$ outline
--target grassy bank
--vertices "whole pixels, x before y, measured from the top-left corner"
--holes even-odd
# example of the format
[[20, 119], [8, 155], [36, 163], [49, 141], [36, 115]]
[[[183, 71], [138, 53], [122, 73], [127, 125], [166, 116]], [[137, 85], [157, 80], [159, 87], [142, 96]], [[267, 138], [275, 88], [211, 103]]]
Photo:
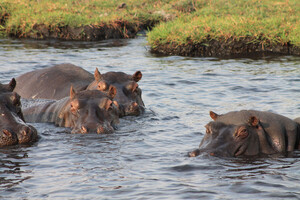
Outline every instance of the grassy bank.
[[[49, 36], [53, 32], [66, 31], [61, 29], [68, 27], [75, 28], [83, 28], [79, 30], [83, 31], [88, 26], [97, 28], [101, 31], [106, 31], [118, 30], [123, 37], [130, 37], [127, 34], [128, 28], [131, 31], [138, 31], [138, 29], [150, 27], [157, 22], [169, 20], [168, 17], [178, 17], [179, 11], [171, 7], [177, 2], [175, 1], [164, 1], [142, 0], [126, 0], [122, 1], [112, 0], [1, 0], [0, 5], [0, 22], [5, 27], [7, 34], [19, 37], [45, 36], [45, 29], [49, 29]], [[163, 11], [168, 9], [168, 15]], [[41, 32], [41, 34], [34, 34], [37, 32]], [[104, 26], [104, 30], [100, 28]]]
[[300, 46], [300, 1], [296, 0], [283, 1], [277, 0], [221, 0], [215, 1], [194, 1], [194, 12], [187, 15], [182, 15], [175, 20], [167, 23], [162, 23], [153, 29], [148, 35], [148, 39], [153, 51], [168, 54], [189, 54], [193, 53], [200, 54], [222, 55], [222, 52], [216, 52], [222, 50], [226, 54], [239, 53], [239, 45], [242, 52], [247, 51], [282, 51], [285, 46], [286, 52], [290, 52], [292, 48]]
[[226, 55], [256, 51], [272, 51], [293, 54], [300, 55], [300, 0], [160, 0], [126, 0], [122, 1], [112, 0], [13, 0], [0, 0], [0, 29], [11, 36], [37, 38], [41, 39], [48, 38], [58, 38], [74, 40], [96, 40], [112, 38], [123, 38], [134, 37], [140, 29], [155, 28], [148, 33], [148, 41], [153, 52], [168, 54], [202, 56]]

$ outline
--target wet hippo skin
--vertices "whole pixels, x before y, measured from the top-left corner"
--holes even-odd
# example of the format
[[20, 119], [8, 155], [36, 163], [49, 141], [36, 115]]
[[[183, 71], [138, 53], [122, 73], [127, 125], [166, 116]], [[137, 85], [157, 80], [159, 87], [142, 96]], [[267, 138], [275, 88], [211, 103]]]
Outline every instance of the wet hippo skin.
[[107, 92], [110, 85], [116, 86], [117, 94], [114, 100], [115, 100], [118, 105], [120, 117], [128, 115], [140, 115], [144, 110], [144, 104], [141, 95], [142, 92], [137, 83], [142, 77], [142, 73], [138, 71], [131, 75], [121, 72], [108, 72], [101, 75], [97, 68], [96, 69], [94, 75], [79, 67], [71, 64], [63, 64], [41, 69], [26, 73], [16, 78], [17, 84], [15, 91], [19, 93], [22, 98], [35, 99], [59, 99], [69, 96], [69, 87], [73, 86], [76, 91], [85, 90], [99, 90], [103, 92]]
[[140, 71], [136, 71], [133, 75], [129, 75], [125, 73], [121, 72], [108, 72], [104, 74], [100, 74], [97, 68], [96, 69], [94, 75], [95, 80], [87, 86], [87, 90], [97, 90], [101, 91], [106, 92], [111, 85], [115, 86], [117, 90], [117, 94], [114, 100], [118, 102], [121, 116], [134, 115], [140, 115], [144, 110], [144, 104], [141, 95], [142, 95], [142, 91], [139, 87], [138, 83], [136, 83], [142, 79], [142, 74]]
[[28, 144], [37, 141], [38, 136], [36, 129], [32, 126], [25, 123], [23, 115], [21, 108], [20, 96], [15, 92], [11, 92], [15, 86], [15, 82], [13, 78], [12, 80], [8, 85], [0, 84], [1, 91], [0, 92], [0, 146], [6, 146], [18, 144]]
[[33, 99], [61, 99], [68, 96], [71, 85], [77, 91], [85, 89], [94, 79], [93, 75], [88, 72], [80, 67], [70, 64], [62, 64], [37, 70], [26, 73], [16, 78], [17, 85], [14, 91], [18, 93], [22, 98]]
[[88, 90], [83, 91], [75, 92], [71, 86], [70, 92], [70, 96], [64, 98], [60, 100], [54, 100], [50, 102], [45, 103], [32, 106], [24, 109], [24, 115], [25, 119], [29, 122], [48, 122], [53, 123], [58, 126], [64, 127], [68, 127], [72, 128], [72, 133], [88, 133], [92, 132], [100, 134], [105, 133], [110, 133], [114, 131], [114, 127], [119, 121], [119, 116], [118, 111], [113, 101], [113, 99], [116, 94], [116, 90], [112, 85], [109, 90], [109, 95], [103, 93], [99, 91], [93, 90], [88, 91]]
[[221, 115], [219, 115], [211, 111], [210, 116], [214, 121], [207, 124], [206, 127], [206, 133], [199, 146], [199, 149], [189, 153], [190, 156], [196, 156], [203, 152], [208, 152], [212, 155], [225, 156], [238, 156], [242, 155], [251, 156], [265, 154], [281, 154], [286, 155], [295, 150], [296, 149], [300, 149], [299, 143], [300, 133], [299, 123], [281, 115], [269, 112], [265, 112], [253, 110], [242, 110], [240, 111], [231, 112]]

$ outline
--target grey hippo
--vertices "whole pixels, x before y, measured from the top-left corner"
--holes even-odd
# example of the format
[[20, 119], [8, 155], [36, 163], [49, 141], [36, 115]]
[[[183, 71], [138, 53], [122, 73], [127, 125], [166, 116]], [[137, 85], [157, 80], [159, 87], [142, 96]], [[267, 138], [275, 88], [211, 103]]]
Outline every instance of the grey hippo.
[[297, 149], [300, 149], [300, 145], [299, 141], [300, 137], [300, 127], [299, 123], [284, 116], [270, 112], [266, 112], [253, 110], [243, 110], [226, 113], [222, 115], [217, 114], [211, 111], [210, 116], [215, 121], [209, 122], [206, 126], [206, 133], [199, 146], [199, 148], [189, 153], [191, 157], [197, 156], [203, 152], [206, 152], [212, 155], [219, 156], [227, 156], [231, 157], [240, 156], [252, 156], [261, 155], [280, 154], [287, 155]]
[[19, 93], [22, 98], [33, 99], [61, 99], [69, 95], [69, 89], [72, 85], [76, 91], [87, 90], [99, 90], [107, 94], [110, 85], [114, 86], [117, 90], [117, 94], [114, 99], [119, 110], [120, 117], [131, 115], [140, 115], [144, 110], [144, 104], [142, 98], [142, 92], [137, 82], [142, 79], [142, 73], [138, 71], [131, 75], [121, 72], [109, 72], [101, 74], [97, 68], [96, 69], [94, 75], [79, 67], [72, 64], [61, 64], [41, 69], [35, 70], [24, 74], [16, 78], [17, 84], [15, 91]]

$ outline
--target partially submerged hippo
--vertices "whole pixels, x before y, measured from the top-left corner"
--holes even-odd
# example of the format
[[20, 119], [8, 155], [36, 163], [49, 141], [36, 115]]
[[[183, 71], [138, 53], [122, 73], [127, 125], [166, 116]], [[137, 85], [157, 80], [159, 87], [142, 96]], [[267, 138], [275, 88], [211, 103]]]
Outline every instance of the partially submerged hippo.
[[190, 156], [196, 156], [203, 152], [207, 152], [212, 155], [223, 156], [238, 156], [242, 155], [251, 156], [263, 154], [278, 154], [276, 153], [285, 154], [291, 152], [296, 149], [300, 149], [300, 145], [299, 141], [300, 137], [300, 125], [296, 122], [284, 116], [268, 112], [264, 112], [252, 110], [241, 110], [243, 111], [230, 112], [223, 115], [219, 115], [213, 112], [210, 112], [210, 116], [214, 121], [207, 124], [206, 127], [206, 133], [197, 150], [189, 153]]
[[[6, 146], [18, 144], [26, 144], [31, 143], [36, 141], [38, 137], [36, 129], [32, 126], [25, 123], [21, 107], [20, 97], [17, 93], [13, 92], [8, 92], [5, 88], [5, 92], [0, 92], [0, 146]], [[4, 85], [10, 87], [12, 82], [7, 85]], [[10, 88], [9, 90], [14, 90]], [[15, 81], [14, 84], [15, 86]]]
[[0, 82], [0, 93], [7, 92], [11, 92], [15, 89], [16, 85], [16, 81], [13, 77], [12, 80], [7, 84], [1, 84]]
[[108, 72], [104, 74], [100, 74], [97, 67], [94, 74], [95, 79], [87, 88], [87, 90], [99, 90], [107, 93], [108, 88], [112, 85], [117, 88], [117, 94], [114, 101], [117, 101], [119, 108], [121, 112], [121, 116], [134, 115], [140, 115], [144, 110], [144, 104], [141, 96], [142, 92], [137, 83], [142, 78], [142, 74], [140, 71], [136, 71], [133, 75], [129, 75], [125, 73], [121, 72]]
[[94, 79], [93, 75], [80, 67], [70, 64], [62, 64], [37, 70], [26, 73], [16, 78], [17, 85], [14, 91], [18, 93], [22, 98], [31, 99], [54, 99], [58, 100], [68, 96], [71, 86], [76, 89], [76, 91], [84, 90]]
[[83, 90], [99, 90], [106, 93], [110, 85], [116, 86], [117, 94], [114, 100], [117, 102], [120, 112], [120, 116], [133, 115], [138, 115], [144, 111], [144, 104], [141, 95], [141, 90], [138, 86], [137, 82], [142, 79], [142, 74], [139, 70], [132, 75], [126, 74], [122, 72], [108, 72], [104, 74], [101, 74], [96, 67], [94, 76], [87, 71], [77, 66], [70, 64], [63, 64], [37, 70], [23, 74], [16, 79], [18, 84], [15, 90], [17, 92], [24, 98], [31, 98], [35, 99], [39, 98], [44, 99], [60, 99], [68, 96], [70, 86], [73, 85], [76, 91]]
[[70, 92], [70, 96], [64, 98], [60, 100], [56, 100], [49, 102], [37, 105], [24, 109], [24, 116], [27, 122], [48, 122], [53, 123], [58, 126], [64, 127], [68, 127], [72, 128], [72, 133], [87, 133], [94, 132], [99, 134], [106, 133], [110, 133], [114, 131], [114, 126], [119, 122], [118, 113], [116, 108], [112, 100], [116, 94], [116, 89], [112, 85], [109, 90], [108, 95], [98, 91], [94, 90], [89, 91], [87, 90], [83, 91], [75, 92], [71, 86]]

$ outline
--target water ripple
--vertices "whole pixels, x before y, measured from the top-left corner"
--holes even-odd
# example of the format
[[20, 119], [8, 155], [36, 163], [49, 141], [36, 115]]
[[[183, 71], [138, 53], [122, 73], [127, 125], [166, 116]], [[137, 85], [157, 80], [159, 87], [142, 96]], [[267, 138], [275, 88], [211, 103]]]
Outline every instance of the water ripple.
[[[147, 52], [146, 41], [144, 37], [131, 40], [110, 40], [102, 42], [75, 42], [51, 40], [47, 41], [0, 39], [0, 68], [1, 82], [5, 83], [25, 72], [63, 63], [70, 63], [80, 66], [93, 73], [97, 66], [103, 74], [108, 71], [122, 71], [131, 74], [138, 70], [142, 71], [143, 77], [139, 84], [143, 91], [143, 97], [146, 107], [146, 113], [139, 117], [128, 117], [121, 120], [117, 131], [113, 134], [104, 135], [90, 134], [86, 135], [70, 134], [69, 129], [57, 127], [52, 124], [33, 124], [39, 132], [40, 139], [35, 145], [0, 148], [0, 198], [9, 199], [100, 199], [271, 199], [300, 199], [300, 151], [296, 151], [292, 157], [269, 156], [262, 158], [219, 158], [208, 155], [204, 155], [194, 158], [188, 158], [187, 153], [197, 148], [205, 132], [205, 126], [211, 119], [208, 113], [211, 109], [219, 114], [235, 110], [252, 109], [271, 111], [293, 118], [300, 117], [299, 90], [300, 58], [293, 56], [270, 56], [222, 59], [216, 58], [189, 58], [177, 56], [157, 57]], [[23, 107], [32, 105], [30, 101], [22, 100]]]

